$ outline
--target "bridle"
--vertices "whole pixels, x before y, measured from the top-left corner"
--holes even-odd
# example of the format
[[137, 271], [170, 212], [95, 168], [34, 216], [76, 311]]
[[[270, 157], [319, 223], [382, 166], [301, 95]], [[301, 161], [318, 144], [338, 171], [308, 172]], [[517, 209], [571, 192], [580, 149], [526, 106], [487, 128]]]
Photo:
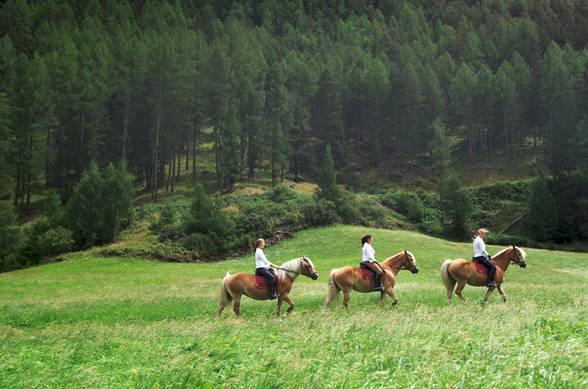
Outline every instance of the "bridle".
[[[293, 273], [299, 275], [304, 275], [312, 279], [311, 274], [307, 274], [300, 272], [292, 270], [288, 270], [277, 266], [273, 267], [279, 270], [282, 270], [288, 273]], [[308, 265], [305, 263], [304, 258], [305, 257], [301, 257], [302, 264], [307, 273], [311, 273], [310, 272]]]
[[407, 261], [411, 264], [411, 266], [408, 270], [414, 273], [416, 271], [418, 271], [418, 267], [416, 266], [406, 250], [404, 250]]
[[511, 245], [513, 249], [514, 254], [515, 258], [516, 256], [517, 262], [513, 262], [520, 265], [522, 264], [526, 265], [526, 261], [524, 259], [522, 260], [518, 249], [517, 249], [515, 245]]

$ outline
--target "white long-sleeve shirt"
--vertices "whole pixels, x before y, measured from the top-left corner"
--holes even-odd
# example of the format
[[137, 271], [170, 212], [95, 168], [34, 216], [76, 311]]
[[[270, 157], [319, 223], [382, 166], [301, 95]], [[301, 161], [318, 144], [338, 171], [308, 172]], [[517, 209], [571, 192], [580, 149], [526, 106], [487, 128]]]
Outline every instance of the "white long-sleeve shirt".
[[485, 257], [489, 256], [489, 254], [486, 250], [486, 246], [484, 240], [479, 236], [478, 236], [474, 239], [473, 243], [474, 257], [484, 256]]
[[375, 251], [372, 246], [369, 243], [365, 242], [362, 248], [362, 261], [376, 262], [375, 261]]
[[261, 248], [257, 248], [255, 252], [255, 258], [256, 268], [268, 268], [272, 265], [271, 264], [267, 259]]

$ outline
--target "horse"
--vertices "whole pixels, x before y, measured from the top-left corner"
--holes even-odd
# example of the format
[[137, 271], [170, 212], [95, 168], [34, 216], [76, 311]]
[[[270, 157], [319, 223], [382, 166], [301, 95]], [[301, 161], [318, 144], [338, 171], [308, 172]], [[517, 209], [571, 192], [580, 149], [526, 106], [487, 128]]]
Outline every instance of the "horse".
[[[446, 259], [441, 267], [441, 277], [446, 288], [449, 305], [451, 302], [452, 293], [456, 283], [457, 283], [456, 293], [464, 303], [465, 300], [461, 293], [466, 284], [474, 286], [485, 286], [487, 283], [487, 273], [479, 273], [476, 269], [476, 265], [482, 266], [487, 271], [483, 265], [476, 264], [472, 261], [461, 259]], [[496, 288], [502, 297], [504, 302], [506, 302], [506, 296], [501, 285], [504, 280], [504, 275], [510, 263], [518, 264], [522, 268], [526, 268], [526, 252], [521, 248], [514, 245], [504, 249], [491, 258], [492, 262], [496, 265], [496, 272], [494, 276], [496, 287], [488, 287], [488, 291], [482, 301], [482, 305], [486, 303], [492, 291]]]
[[[234, 312], [238, 317], [240, 314], [240, 303], [242, 295], [258, 300], [265, 300], [269, 299], [269, 288], [259, 289], [256, 285], [254, 274], [240, 273], [231, 276], [228, 271], [221, 282], [220, 298], [217, 318], [219, 318], [224, 308], [234, 299]], [[290, 306], [286, 313], [289, 314], [293, 309], [295, 304], [289, 296], [290, 291], [293, 283], [300, 274], [308, 277], [314, 280], [318, 279], [318, 274], [315, 270], [312, 261], [305, 256], [293, 259], [285, 263], [277, 269], [276, 274], [280, 280], [275, 291], [278, 293], [277, 309], [277, 317], [281, 315], [283, 301], [285, 300]]]
[[[346, 266], [339, 269], [333, 269], [330, 273], [328, 287], [328, 294], [324, 304], [322, 312], [325, 313], [330, 302], [334, 299], [338, 299], [339, 292], [343, 290], [343, 304], [348, 312], [349, 306], [350, 293], [352, 289], [361, 293], [369, 293], [374, 291], [374, 280], [367, 279], [363, 279], [359, 267]], [[393, 290], [396, 280], [396, 276], [401, 269], [406, 269], [415, 274], [419, 271], [413, 254], [405, 250], [390, 257], [381, 263], [384, 273], [381, 280], [384, 291], [380, 291], [380, 304], [384, 307], [386, 294], [390, 296], [394, 299], [392, 306], [394, 307], [398, 304], [398, 299]]]

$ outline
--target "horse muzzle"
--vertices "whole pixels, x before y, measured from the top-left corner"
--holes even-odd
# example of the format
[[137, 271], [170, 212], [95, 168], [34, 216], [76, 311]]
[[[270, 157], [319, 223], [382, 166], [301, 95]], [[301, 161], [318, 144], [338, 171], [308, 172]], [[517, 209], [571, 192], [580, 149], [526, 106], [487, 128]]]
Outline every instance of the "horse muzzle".
[[319, 272], [315, 272], [311, 274], [310, 277], [313, 280], [317, 280], [319, 276], [318, 273]]
[[419, 272], [419, 268], [415, 266], [416, 267], [410, 268], [411, 273], [415, 274]]
[[519, 266], [522, 268], [526, 268], [527, 264], [526, 261], [523, 261], [519, 263]]

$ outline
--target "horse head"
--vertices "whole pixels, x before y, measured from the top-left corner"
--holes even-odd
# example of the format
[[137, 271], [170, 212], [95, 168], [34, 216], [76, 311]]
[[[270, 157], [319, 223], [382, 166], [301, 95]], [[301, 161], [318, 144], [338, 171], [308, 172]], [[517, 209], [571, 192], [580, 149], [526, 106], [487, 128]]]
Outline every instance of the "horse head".
[[319, 275], [318, 274], [314, 268], [314, 266], [311, 260], [303, 255], [300, 260], [300, 273], [314, 280], [317, 280]]
[[518, 247], [514, 245], [511, 245], [512, 247], [511, 262], [515, 264], [518, 264], [521, 268], [525, 268], [527, 266], [526, 259], [526, 253], [523, 249]]
[[418, 273], [419, 269], [416, 263], [416, 260], [414, 256], [411, 252], [404, 250], [404, 258], [403, 267], [401, 267], [410, 271], [414, 274]]

